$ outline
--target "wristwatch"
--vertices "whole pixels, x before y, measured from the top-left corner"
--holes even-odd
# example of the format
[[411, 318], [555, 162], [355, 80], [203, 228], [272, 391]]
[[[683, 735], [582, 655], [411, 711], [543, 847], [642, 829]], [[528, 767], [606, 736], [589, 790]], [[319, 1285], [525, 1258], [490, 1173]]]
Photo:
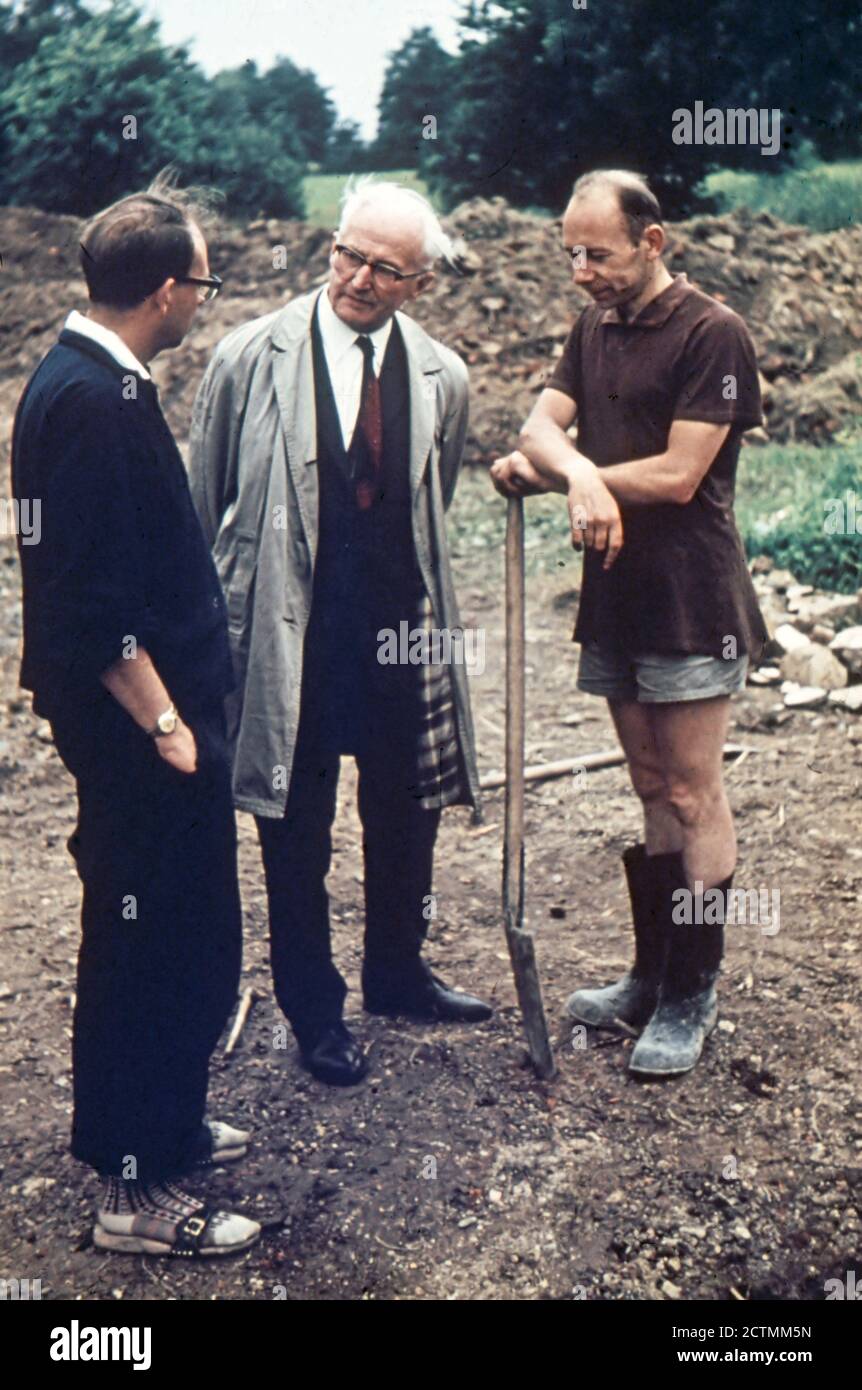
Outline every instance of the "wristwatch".
[[176, 708], [172, 702], [167, 710], [160, 715], [154, 727], [146, 731], [151, 738], [170, 735], [175, 731], [179, 718]]

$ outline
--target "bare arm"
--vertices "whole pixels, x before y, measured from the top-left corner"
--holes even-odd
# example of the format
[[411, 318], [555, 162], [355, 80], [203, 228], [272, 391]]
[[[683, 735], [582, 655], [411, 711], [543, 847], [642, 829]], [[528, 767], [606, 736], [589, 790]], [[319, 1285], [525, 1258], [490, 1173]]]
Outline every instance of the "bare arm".
[[554, 491], [566, 494], [574, 547], [579, 550], [582, 545], [605, 552], [604, 569], [610, 568], [623, 544], [623, 528], [618, 505], [594, 464], [578, 451], [566, 432], [576, 418], [576, 404], [570, 396], [548, 387], [540, 395], [521, 432], [519, 450], [495, 462], [490, 472], [496, 489], [506, 496], [524, 496], [539, 492]]
[[542, 391], [521, 430], [519, 438], [519, 449], [530, 461], [538, 473], [551, 485], [550, 490], [568, 493], [572, 482], [587, 477], [594, 466], [577, 448], [567, 432], [577, 418], [576, 402], [563, 392], [550, 388]]
[[730, 425], [693, 421], [675, 421], [671, 427], [666, 451], [662, 454], [606, 467], [601, 470], [602, 480], [617, 499], [628, 504], [644, 504], [666, 502], [682, 505], [690, 502], [730, 431]]
[[[100, 675], [101, 682], [140, 727], [147, 731], [154, 727], [159, 717], [173, 703], [148, 653], [139, 647], [135, 658], [121, 658]], [[159, 754], [180, 772], [189, 773], [196, 771], [196, 746], [192, 731], [179, 719], [174, 733], [160, 736], [154, 740]]]

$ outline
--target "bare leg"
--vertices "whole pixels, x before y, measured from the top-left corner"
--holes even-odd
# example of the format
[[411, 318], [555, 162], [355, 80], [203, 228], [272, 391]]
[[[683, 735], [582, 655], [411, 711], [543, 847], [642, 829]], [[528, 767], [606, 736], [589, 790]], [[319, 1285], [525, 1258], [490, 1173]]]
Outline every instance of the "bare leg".
[[723, 696], [710, 699], [644, 706], [653, 734], [653, 743], [664, 778], [666, 807], [677, 822], [682, 839], [683, 861], [690, 888], [700, 881], [705, 889], [722, 884], [733, 872], [736, 860], [736, 842], [731, 813], [723, 782], [723, 749], [729, 721], [730, 698]]
[[652, 999], [657, 1002], [629, 1062], [631, 1072], [654, 1077], [679, 1075], [694, 1068], [718, 1015], [715, 984], [723, 950], [723, 934], [721, 925], [701, 926], [696, 934], [670, 919], [668, 894], [679, 881], [679, 852], [690, 890], [701, 893], [724, 882], [734, 870], [736, 845], [731, 816], [723, 784], [723, 749], [729, 718], [729, 697], [667, 704], [611, 703], [611, 711], [627, 758], [632, 783], [644, 807], [648, 856], [671, 855], [670, 860], [656, 861], [658, 898], [654, 918], [666, 945], [658, 988], [633, 990], [633, 975], [604, 990], [576, 992], [567, 1003], [571, 1016], [602, 1024], [611, 1012], [631, 1023], [640, 1023]]
[[653, 707], [633, 701], [609, 701], [609, 709], [626, 758], [632, 785], [642, 804], [644, 816], [644, 842], [649, 856], [682, 851], [684, 846], [683, 830], [678, 818], [669, 804], [662, 760], [650, 715]]

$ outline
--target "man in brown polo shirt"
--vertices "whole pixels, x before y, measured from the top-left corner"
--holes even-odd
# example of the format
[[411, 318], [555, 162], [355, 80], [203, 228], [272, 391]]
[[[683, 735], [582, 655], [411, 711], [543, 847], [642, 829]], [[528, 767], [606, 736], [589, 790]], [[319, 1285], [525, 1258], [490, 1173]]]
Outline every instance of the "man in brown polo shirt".
[[[629, 1066], [635, 1074], [666, 1077], [692, 1069], [717, 1018], [716, 980], [723, 951], [724, 910], [736, 860], [735, 836], [721, 770], [731, 693], [743, 686], [749, 657], [756, 657], [766, 637], [732, 512], [736, 468], [742, 433], [762, 422], [758, 377], [753, 345], [740, 317], [664, 267], [665, 236], [659, 204], [643, 180], [625, 171], [597, 171], [578, 180], [563, 220], [563, 244], [573, 263], [574, 280], [593, 300], [577, 319], [558, 364], [523, 428], [517, 450], [493, 464], [492, 481], [505, 496], [558, 490], [567, 496], [574, 547], [586, 549], [575, 640], [582, 644], [577, 686], [607, 699], [645, 820], [644, 842], [623, 854], [633, 914], [636, 948], [634, 967], [619, 981], [603, 989], [578, 989], [566, 1004], [572, 1018], [599, 1027], [627, 1027], [641, 1033]], [[577, 445], [566, 433], [577, 421]]]

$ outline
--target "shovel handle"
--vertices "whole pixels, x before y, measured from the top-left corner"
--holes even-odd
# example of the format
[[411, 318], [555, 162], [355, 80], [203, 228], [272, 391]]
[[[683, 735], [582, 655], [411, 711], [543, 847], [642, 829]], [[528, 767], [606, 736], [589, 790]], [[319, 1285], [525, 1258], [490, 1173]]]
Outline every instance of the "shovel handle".
[[508, 503], [505, 560], [506, 578], [506, 786], [503, 873], [503, 904], [507, 942], [531, 1060], [538, 1075], [547, 1080], [555, 1074], [555, 1062], [549, 1037], [532, 937], [525, 929], [524, 759], [525, 751], [525, 593], [524, 570], [524, 515], [522, 498], [509, 498]]
[[524, 764], [525, 742], [525, 593], [524, 570], [524, 515], [522, 498], [509, 497], [508, 502], [505, 556], [506, 626], [506, 776], [503, 901], [507, 918], [516, 926], [522, 925], [524, 901]]

